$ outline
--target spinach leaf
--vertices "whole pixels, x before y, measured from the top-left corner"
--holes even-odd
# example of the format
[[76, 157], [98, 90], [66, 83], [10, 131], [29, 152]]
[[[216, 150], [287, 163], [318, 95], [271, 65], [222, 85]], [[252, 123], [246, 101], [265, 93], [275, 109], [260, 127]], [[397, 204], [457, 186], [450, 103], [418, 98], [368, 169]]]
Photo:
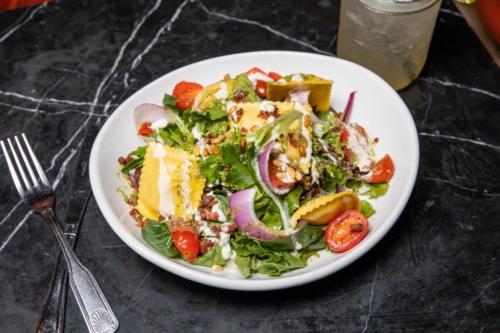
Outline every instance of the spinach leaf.
[[297, 185], [290, 191], [283, 198], [288, 207], [288, 208], [290, 215], [298, 209], [300, 205], [300, 198], [302, 194], [304, 189], [301, 185]]
[[324, 226], [319, 226], [307, 225], [298, 232], [295, 237], [298, 243], [301, 244], [302, 248], [310, 250], [313, 249], [317, 250], [318, 249], [322, 249], [325, 247], [324, 242]]
[[312, 255], [307, 252], [300, 253], [299, 255], [294, 255], [289, 252], [280, 252], [267, 259], [262, 261], [257, 271], [260, 273], [269, 275], [270, 276], [278, 276], [286, 272], [297, 269], [305, 267], [307, 264], [307, 259]]
[[222, 254], [222, 248], [218, 245], [217, 245], [204, 254], [200, 256], [193, 261], [193, 263], [197, 265], [208, 266], [210, 267], [214, 265], [224, 265], [226, 261], [223, 257]]
[[163, 104], [166, 108], [167, 106], [174, 107], [175, 109], [176, 105], [176, 98], [173, 96], [168, 94], [164, 94], [163, 103]]
[[372, 206], [367, 200], [361, 200], [360, 203], [360, 210], [363, 215], [367, 218], [368, 218], [376, 213], [375, 209]]
[[178, 251], [175, 247], [167, 224], [158, 222], [151, 219], [149, 222], [145, 224], [141, 230], [142, 238], [150, 245], [155, 249], [164, 255], [168, 257], [175, 257], [179, 255]]
[[146, 152], [147, 146], [142, 146], [144, 147], [139, 147], [134, 151], [128, 154], [134, 158], [124, 166], [121, 168], [121, 172], [125, 175], [129, 176], [128, 175], [130, 171], [139, 167], [141, 167], [144, 161], [144, 157]]
[[220, 209], [226, 218], [228, 217], [228, 209], [229, 205], [228, 203], [228, 199], [226, 196], [219, 194], [214, 194], [214, 197], [218, 200]]
[[[242, 273], [245, 277], [249, 277], [254, 271], [272, 276], [278, 276], [286, 272], [306, 266], [308, 258], [316, 253], [315, 251], [305, 251], [295, 254], [289, 250], [280, 250], [288, 247], [286, 242], [267, 242], [251, 239], [240, 233], [235, 233], [231, 242], [232, 247], [237, 254], [236, 259], [236, 263]], [[279, 250], [271, 249], [269, 246], [281, 249]]]

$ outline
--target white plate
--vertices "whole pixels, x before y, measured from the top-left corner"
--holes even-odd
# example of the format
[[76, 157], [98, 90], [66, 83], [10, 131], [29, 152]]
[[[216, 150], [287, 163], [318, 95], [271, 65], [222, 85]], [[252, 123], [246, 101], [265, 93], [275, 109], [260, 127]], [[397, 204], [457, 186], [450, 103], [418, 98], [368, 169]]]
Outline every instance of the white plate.
[[[376, 244], [394, 224], [405, 206], [413, 189], [417, 173], [419, 156], [419, 145], [415, 124], [409, 111], [396, 92], [384, 81], [374, 73], [356, 64], [337, 58], [314, 54], [282, 51], [264, 51], [223, 56], [195, 63], [166, 74], [141, 89], [120, 105], [104, 125], [94, 143], [90, 158], [90, 181], [97, 202], [106, 220], [117, 235], [140, 256], [168, 271], [188, 279], [204, 284], [221, 288], [240, 290], [268, 290], [285, 288], [300, 285], [322, 278], [339, 270], [356, 260]], [[205, 85], [222, 78], [227, 73], [234, 75], [245, 71], [255, 66], [283, 74], [299, 72], [312, 73], [334, 81], [331, 103], [336, 110], [343, 110], [350, 92], [354, 90], [358, 91], [351, 115], [351, 121], [361, 123], [370, 134], [379, 137], [380, 141], [377, 147], [378, 155], [389, 153], [394, 160], [396, 171], [386, 195], [373, 201], [377, 213], [369, 219], [370, 231], [366, 238], [353, 249], [343, 254], [334, 254], [323, 251], [318, 258], [311, 259], [307, 267], [287, 273], [279, 277], [270, 277], [257, 274], [245, 280], [234, 267], [215, 273], [209, 268], [193, 265], [181, 260], [173, 260], [163, 256], [142, 240], [140, 230], [128, 214], [129, 209], [116, 189], [124, 184], [117, 176], [117, 158], [128, 153], [143, 143], [135, 134], [133, 112], [135, 107], [145, 102], [161, 104], [164, 93], [171, 93], [176, 83], [182, 80], [198, 82]]]

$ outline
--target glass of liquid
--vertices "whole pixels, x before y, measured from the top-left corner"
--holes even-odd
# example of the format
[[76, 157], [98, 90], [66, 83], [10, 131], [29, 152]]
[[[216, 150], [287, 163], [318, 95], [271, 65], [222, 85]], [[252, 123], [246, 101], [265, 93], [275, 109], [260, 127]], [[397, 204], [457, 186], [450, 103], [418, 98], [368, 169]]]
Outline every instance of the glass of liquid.
[[436, 20], [442, 0], [342, 0], [341, 5], [337, 52], [339, 57], [358, 63], [370, 69], [382, 77], [396, 90], [403, 89], [418, 77], [426, 61], [428, 51]]

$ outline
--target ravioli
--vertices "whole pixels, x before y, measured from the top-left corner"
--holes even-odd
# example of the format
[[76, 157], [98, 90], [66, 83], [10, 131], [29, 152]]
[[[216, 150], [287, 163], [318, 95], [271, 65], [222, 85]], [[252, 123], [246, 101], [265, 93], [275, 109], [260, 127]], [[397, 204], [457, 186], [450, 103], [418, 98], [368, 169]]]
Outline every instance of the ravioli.
[[[273, 105], [276, 109], [276, 114], [278, 117], [294, 110], [296, 102], [277, 102], [265, 101], [267, 102], [243, 103], [238, 103], [228, 104], [228, 112], [230, 115], [229, 119], [232, 127], [246, 128], [247, 130], [251, 130], [255, 126], [259, 127], [266, 124], [267, 118], [261, 116], [262, 103], [267, 103]], [[232, 113], [242, 110], [240, 116], [237, 116]], [[309, 105], [305, 104], [303, 108], [311, 110]]]
[[188, 153], [182, 150], [158, 143], [149, 143], [147, 147], [142, 170], [140, 178], [137, 203], [135, 208], [145, 217], [154, 220], [158, 220], [160, 214], [164, 216], [172, 215], [180, 217], [189, 218], [199, 206], [202, 196], [205, 183], [205, 179], [201, 174], [196, 163], [197, 159], [194, 155]]

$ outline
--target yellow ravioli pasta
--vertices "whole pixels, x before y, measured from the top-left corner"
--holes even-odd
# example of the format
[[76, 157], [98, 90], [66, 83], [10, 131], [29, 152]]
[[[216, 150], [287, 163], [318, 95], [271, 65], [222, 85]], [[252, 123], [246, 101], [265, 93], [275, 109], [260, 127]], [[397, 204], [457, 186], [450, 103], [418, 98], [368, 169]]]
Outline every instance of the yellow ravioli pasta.
[[[146, 218], [157, 220], [160, 214], [165, 215], [174, 215], [180, 217], [189, 217], [199, 205], [201, 200], [205, 183], [205, 178], [201, 175], [196, 163], [197, 158], [193, 155], [179, 149], [157, 143], [149, 143], [146, 152], [143, 166], [140, 178], [137, 204], [135, 208]], [[162, 154], [161, 156], [157, 155], [159, 150]]]

